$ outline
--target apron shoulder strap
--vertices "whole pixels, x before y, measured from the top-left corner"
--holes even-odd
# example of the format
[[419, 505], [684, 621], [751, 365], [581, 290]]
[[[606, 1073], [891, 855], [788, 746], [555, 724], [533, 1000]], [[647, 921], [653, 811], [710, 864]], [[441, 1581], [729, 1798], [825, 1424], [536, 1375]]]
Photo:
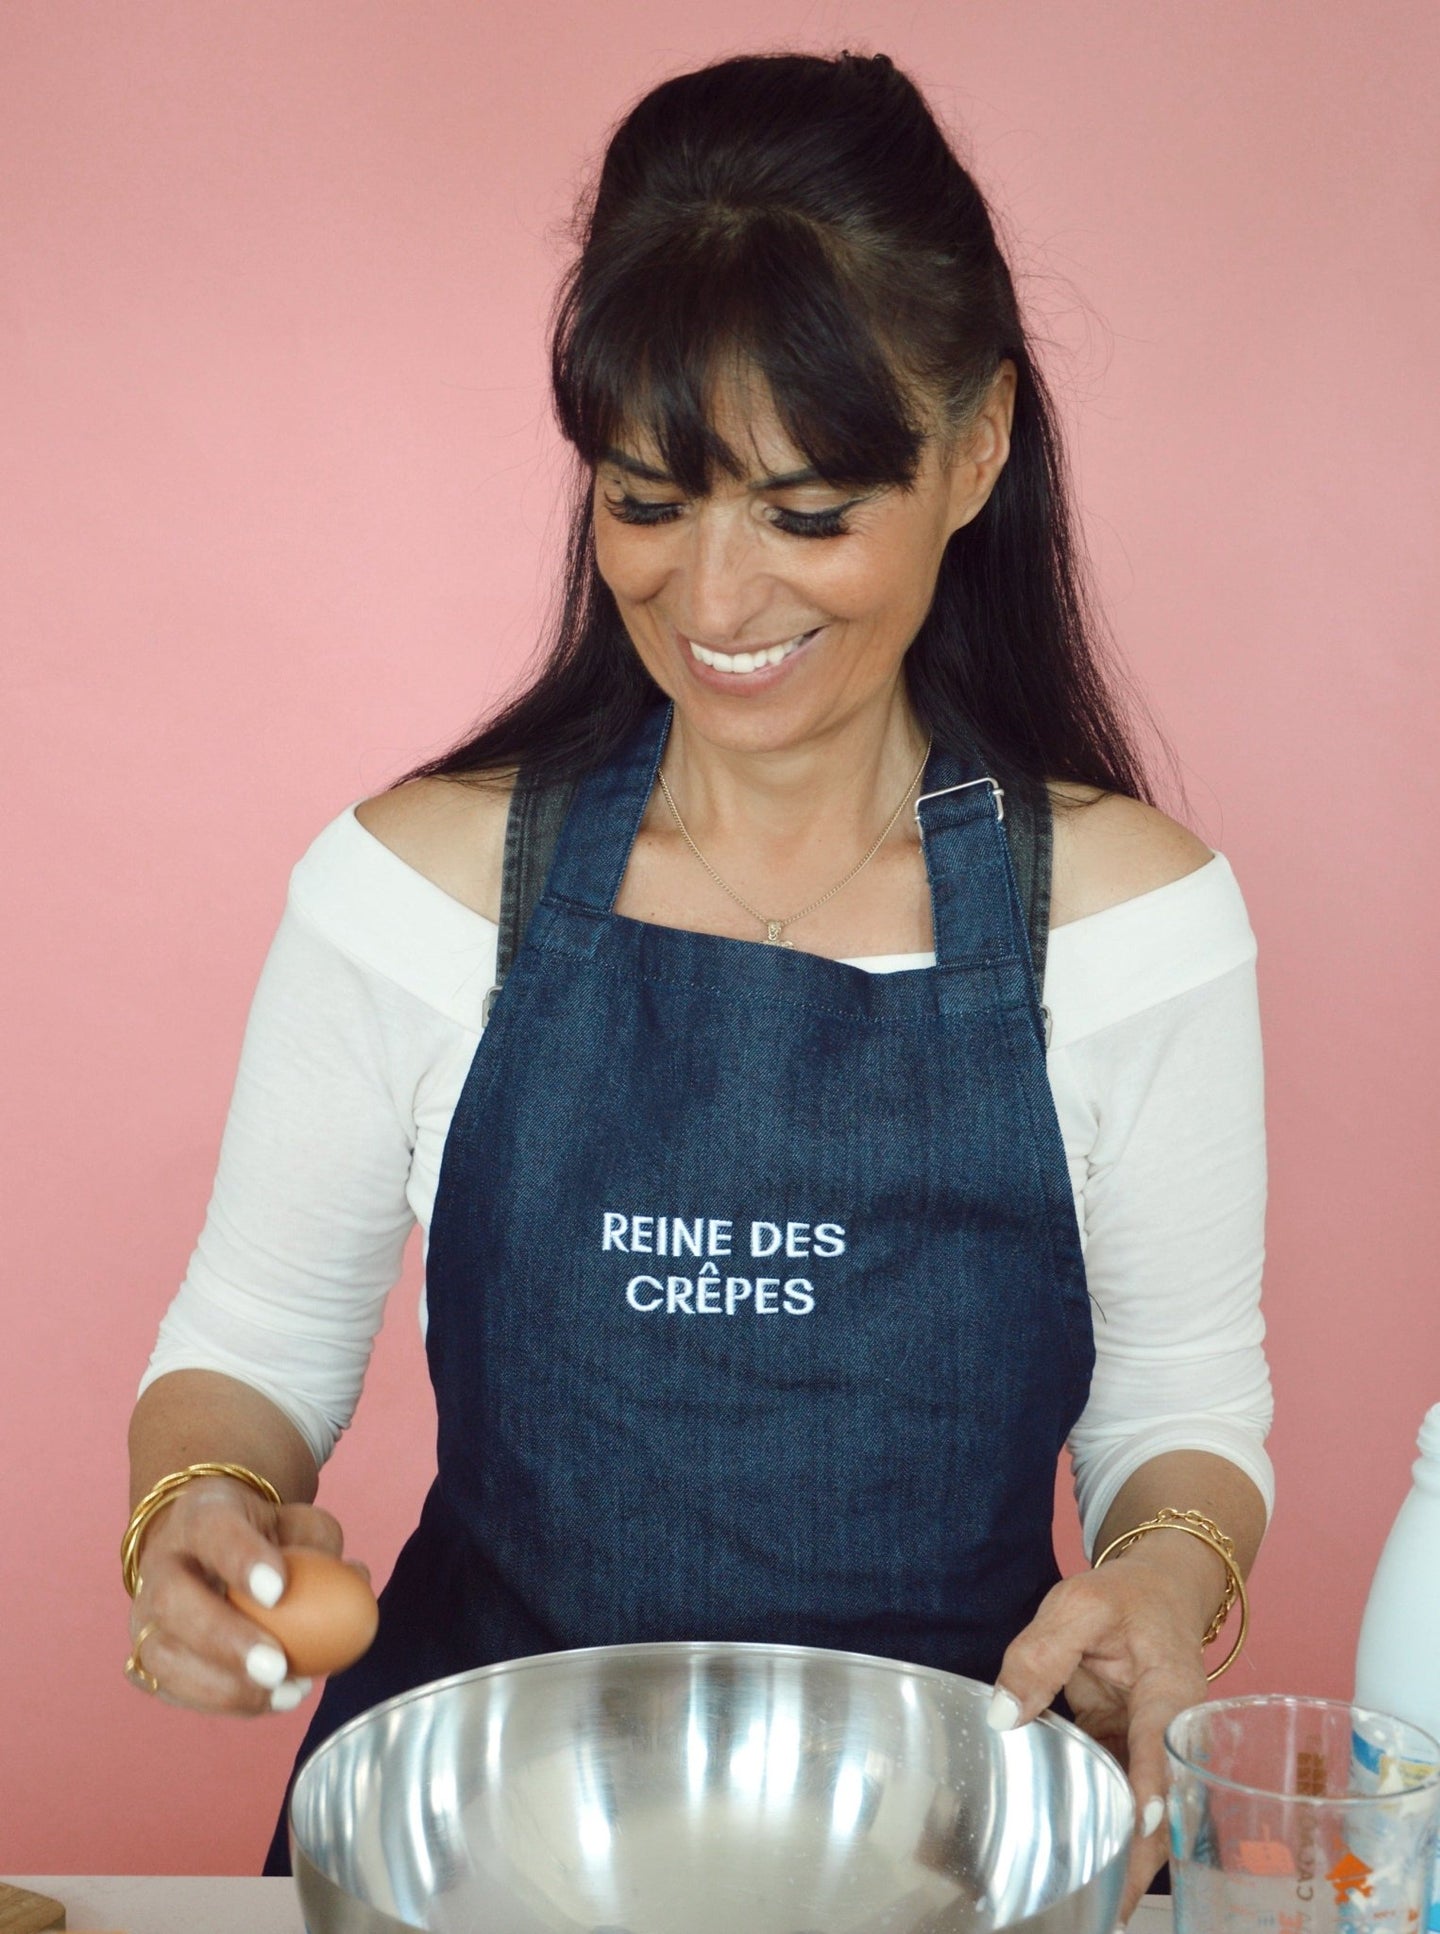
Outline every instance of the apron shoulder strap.
[[504, 849], [495, 981], [483, 1004], [486, 1021], [517, 953], [530, 917], [542, 893], [558, 840], [578, 784], [574, 781], [536, 783], [522, 770], [518, 774], [508, 810]]
[[[487, 996], [483, 1013], [486, 1020], [517, 953], [531, 914], [542, 893], [560, 833], [577, 789], [576, 781], [537, 783], [520, 770], [507, 813], [495, 982]], [[1053, 846], [1052, 810], [1046, 788], [1011, 785], [1006, 792], [1004, 826], [1028, 935], [1038, 998], [1043, 991], [1049, 924]]]
[[1042, 1001], [1049, 932], [1053, 851], [1053, 814], [1048, 792], [1044, 785], [1011, 783], [1006, 786], [1004, 823], [1012, 867], [1026, 923], [1037, 996]]

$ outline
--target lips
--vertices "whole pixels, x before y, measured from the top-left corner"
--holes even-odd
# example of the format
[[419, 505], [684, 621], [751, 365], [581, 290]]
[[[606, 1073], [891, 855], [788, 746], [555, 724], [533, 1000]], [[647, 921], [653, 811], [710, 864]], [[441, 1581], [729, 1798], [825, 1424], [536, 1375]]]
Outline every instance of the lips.
[[780, 665], [816, 634], [811, 630], [777, 644], [732, 653], [713, 650], [688, 639], [684, 640], [696, 661], [710, 669], [735, 678], [744, 678]]

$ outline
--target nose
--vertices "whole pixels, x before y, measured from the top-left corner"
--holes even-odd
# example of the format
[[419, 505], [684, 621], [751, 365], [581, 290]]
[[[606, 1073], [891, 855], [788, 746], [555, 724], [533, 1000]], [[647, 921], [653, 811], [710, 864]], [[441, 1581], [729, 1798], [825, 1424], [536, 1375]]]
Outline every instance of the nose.
[[675, 572], [673, 609], [687, 636], [715, 648], [755, 636], [755, 625], [770, 598], [771, 587], [760, 552], [760, 544], [743, 511], [735, 514], [737, 507], [705, 505], [690, 524]]

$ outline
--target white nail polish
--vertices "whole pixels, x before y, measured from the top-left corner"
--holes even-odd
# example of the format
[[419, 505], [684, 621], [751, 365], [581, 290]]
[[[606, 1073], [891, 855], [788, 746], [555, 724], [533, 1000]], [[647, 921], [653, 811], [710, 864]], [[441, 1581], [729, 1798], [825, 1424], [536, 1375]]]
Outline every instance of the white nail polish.
[[277, 1604], [285, 1589], [285, 1579], [274, 1566], [262, 1561], [255, 1564], [249, 1572], [247, 1583], [250, 1596], [265, 1607], [272, 1607]]
[[282, 1712], [293, 1710], [308, 1696], [313, 1684], [309, 1678], [285, 1679], [272, 1691], [270, 1702], [272, 1710]]
[[250, 1648], [245, 1657], [245, 1671], [252, 1681], [268, 1689], [277, 1688], [288, 1676], [288, 1664], [283, 1652], [273, 1645], [261, 1641]]
[[997, 1686], [986, 1713], [986, 1725], [995, 1732], [1004, 1732], [1013, 1728], [1019, 1719], [1020, 1705], [1013, 1695], [1004, 1689]]
[[1158, 1829], [1165, 1814], [1165, 1801], [1157, 1796], [1151, 1798], [1146, 1804], [1141, 1817], [1141, 1838], [1148, 1838]]

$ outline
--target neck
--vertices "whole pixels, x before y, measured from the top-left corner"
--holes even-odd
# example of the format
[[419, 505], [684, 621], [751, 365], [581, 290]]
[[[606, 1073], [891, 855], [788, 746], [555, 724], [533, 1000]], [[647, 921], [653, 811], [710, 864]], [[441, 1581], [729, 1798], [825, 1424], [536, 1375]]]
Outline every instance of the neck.
[[717, 845], [743, 841], [759, 853], [783, 854], [824, 847], [842, 858], [874, 838], [914, 776], [928, 739], [898, 685], [884, 700], [797, 743], [759, 749], [729, 747], [703, 737], [676, 709], [664, 759], [664, 771], [694, 838]]

